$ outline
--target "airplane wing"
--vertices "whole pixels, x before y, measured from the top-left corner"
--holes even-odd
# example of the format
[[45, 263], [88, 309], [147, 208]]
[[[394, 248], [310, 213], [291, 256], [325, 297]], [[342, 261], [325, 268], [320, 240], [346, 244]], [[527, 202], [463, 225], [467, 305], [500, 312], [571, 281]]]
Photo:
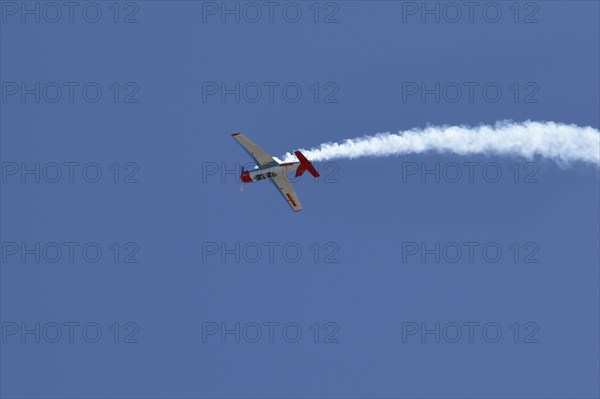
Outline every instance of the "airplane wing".
[[303, 208], [293, 187], [286, 174], [280, 174], [271, 179], [271, 180], [279, 192], [288, 203], [295, 212], [302, 210]]
[[273, 159], [271, 155], [266, 152], [245, 136], [239, 133], [236, 133], [231, 135], [248, 153], [256, 162], [259, 167], [267, 166], [272, 164], [277, 165], [278, 163]]

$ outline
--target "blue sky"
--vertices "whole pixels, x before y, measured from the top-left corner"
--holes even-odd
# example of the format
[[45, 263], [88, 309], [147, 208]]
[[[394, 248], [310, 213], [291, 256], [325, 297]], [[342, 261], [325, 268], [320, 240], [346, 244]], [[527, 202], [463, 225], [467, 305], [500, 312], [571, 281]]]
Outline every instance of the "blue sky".
[[[241, 131], [274, 155], [343, 139], [434, 124], [490, 124], [504, 119], [564, 122], [599, 128], [599, 4], [592, 1], [480, 2], [471, 22], [465, 7], [454, 24], [452, 10], [439, 3], [440, 23], [417, 2], [365, 1], [276, 3], [270, 23], [268, 8], [261, 3], [261, 19], [239, 2], [239, 23], [216, 2], [175, 1], [99, 2], [75, 7], [71, 23], [68, 9], [55, 10], [30, 1], [31, 10], [39, 7], [39, 23], [17, 3], [2, 1], [0, 5], [1, 149], [1, 393], [3, 397], [475, 397], [597, 397], [599, 393], [599, 183], [597, 166], [582, 164], [561, 167], [549, 160], [434, 154], [320, 163], [323, 178], [316, 182], [307, 174], [294, 185], [305, 210], [294, 214], [268, 183], [250, 184], [241, 193], [235, 170], [251, 160], [229, 135]], [[502, 94], [495, 103], [477, 89], [473, 101], [402, 95], [407, 82], [425, 83], [428, 88], [453, 82], [500, 86]], [[458, 164], [463, 177], [453, 184], [449, 171]], [[258, 99], [252, 89], [273, 87], [272, 101], [266, 89]], [[425, 171], [440, 168], [439, 182]], [[476, 168], [472, 182], [467, 178], [468, 164]], [[222, 84], [235, 94], [221, 95]], [[464, 250], [474, 247], [472, 262]], [[454, 263], [456, 247], [464, 252]]]

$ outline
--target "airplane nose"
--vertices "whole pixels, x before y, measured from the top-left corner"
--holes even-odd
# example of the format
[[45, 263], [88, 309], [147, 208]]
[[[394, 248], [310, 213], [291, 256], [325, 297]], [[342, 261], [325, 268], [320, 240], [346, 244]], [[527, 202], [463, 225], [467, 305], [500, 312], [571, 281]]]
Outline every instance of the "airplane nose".
[[253, 181], [252, 180], [250, 176], [248, 171], [246, 171], [241, 174], [241, 181], [245, 183], [249, 183]]

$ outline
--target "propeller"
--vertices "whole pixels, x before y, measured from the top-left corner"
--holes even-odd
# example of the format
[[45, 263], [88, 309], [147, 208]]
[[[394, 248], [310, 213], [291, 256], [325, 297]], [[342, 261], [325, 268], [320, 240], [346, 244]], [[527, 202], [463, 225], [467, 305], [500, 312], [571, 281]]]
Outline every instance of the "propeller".
[[245, 166], [241, 165], [240, 183], [240, 192], [243, 192], [243, 182], [242, 177], [241, 177], [245, 170], [244, 171], [244, 167]]

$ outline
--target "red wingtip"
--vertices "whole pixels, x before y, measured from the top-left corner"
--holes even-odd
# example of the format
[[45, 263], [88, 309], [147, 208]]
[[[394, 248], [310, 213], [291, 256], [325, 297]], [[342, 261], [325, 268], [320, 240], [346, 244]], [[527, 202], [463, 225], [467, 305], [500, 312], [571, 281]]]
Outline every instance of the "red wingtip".
[[233, 133], [235, 134], [231, 134], [231, 136], [235, 136], [241, 134], [239, 133]]

